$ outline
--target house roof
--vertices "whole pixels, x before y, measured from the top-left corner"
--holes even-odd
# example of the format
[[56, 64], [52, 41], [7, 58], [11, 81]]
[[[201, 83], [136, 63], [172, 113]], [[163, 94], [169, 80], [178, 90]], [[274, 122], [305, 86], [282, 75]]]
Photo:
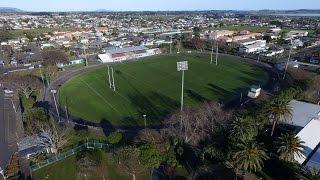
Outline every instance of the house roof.
[[294, 155], [294, 159], [300, 164], [303, 164], [311, 154], [317, 147], [320, 142], [320, 133], [319, 129], [320, 125], [320, 118], [316, 118], [311, 120], [296, 136], [300, 138], [304, 143], [303, 142], [304, 148], [301, 150], [303, 150], [303, 154], [302, 156], [298, 156], [297, 154]]
[[131, 52], [136, 51], [147, 50], [148, 48], [144, 46], [131, 46], [133, 47], [117, 48], [109, 48], [105, 49], [106, 53], [114, 54], [116, 53], [120, 53]]
[[289, 123], [292, 125], [297, 126], [302, 128], [306, 126], [312, 119], [316, 118], [320, 118], [320, 105], [313, 104], [299, 101], [293, 100], [292, 99], [289, 104], [292, 109], [292, 121]]

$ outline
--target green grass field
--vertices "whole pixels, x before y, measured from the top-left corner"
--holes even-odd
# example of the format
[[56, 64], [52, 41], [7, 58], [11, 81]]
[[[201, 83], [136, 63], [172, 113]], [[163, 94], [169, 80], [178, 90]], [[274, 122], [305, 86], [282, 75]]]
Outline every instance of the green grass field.
[[[101, 175], [107, 179], [111, 179], [128, 180], [133, 178], [125, 172], [118, 168], [116, 164], [112, 161], [111, 154], [103, 153], [103, 157], [102, 162], [103, 171], [98, 173], [97, 171], [92, 171], [88, 173], [88, 177], [80, 177], [78, 174], [79, 169], [77, 165], [77, 161], [75, 156], [72, 156], [64, 160], [58, 162], [51, 165], [38, 170], [33, 173], [34, 179], [37, 180], [47, 179], [50, 180], [68, 180], [73, 179], [71, 180], [82, 179], [102, 179]], [[144, 173], [138, 175], [137, 179], [145, 180], [149, 179], [149, 173], [147, 172], [142, 172]]]
[[185, 72], [185, 106], [193, 106], [205, 101], [217, 101], [224, 102], [229, 101], [240, 95], [240, 91], [246, 90], [253, 84], [259, 85], [265, 83], [267, 79], [267, 75], [263, 70], [259, 68], [244, 62], [236, 58], [220, 56], [218, 66], [209, 64], [210, 56], [203, 56], [189, 55], [187, 56], [163, 56], [147, 58], [121, 64], [114, 65], [115, 74], [116, 92], [113, 92], [109, 87], [107, 77], [107, 69], [106, 67], [75, 77], [64, 84], [59, 91], [59, 101], [61, 105], [66, 106], [71, 114], [89, 121], [96, 122], [107, 121], [114, 125], [143, 125], [143, 114], [147, 114], [147, 121], [148, 125], [160, 124], [163, 119], [169, 114], [179, 109], [181, 92], [181, 72], [177, 72], [176, 67], [176, 62], [183, 60], [189, 61], [189, 70]]

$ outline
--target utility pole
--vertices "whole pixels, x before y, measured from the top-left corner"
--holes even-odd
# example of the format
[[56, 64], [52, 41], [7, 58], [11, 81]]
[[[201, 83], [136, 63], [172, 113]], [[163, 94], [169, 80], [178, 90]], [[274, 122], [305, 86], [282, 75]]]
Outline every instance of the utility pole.
[[114, 76], [114, 72], [113, 67], [111, 67], [112, 81], [113, 86], [113, 90], [116, 91], [115, 83]]
[[51, 90], [51, 92], [53, 96], [54, 101], [56, 110], [58, 117], [59, 122], [60, 124], [61, 120], [58, 108], [56, 99], [55, 95], [57, 92], [57, 90]]
[[181, 90], [181, 104], [180, 111], [183, 111], [184, 99], [184, 71], [188, 70], [188, 61], [180, 61], [182, 62], [177, 62], [177, 69], [178, 71], [182, 71], [182, 75]]
[[287, 70], [288, 69], [288, 65], [290, 60], [293, 47], [293, 43], [291, 38], [291, 45], [289, 53], [288, 60], [287, 60], [284, 73], [283, 80], [285, 79]]
[[112, 87], [110, 74], [110, 69], [109, 65], [107, 66], [108, 70], [108, 78], [110, 90]]

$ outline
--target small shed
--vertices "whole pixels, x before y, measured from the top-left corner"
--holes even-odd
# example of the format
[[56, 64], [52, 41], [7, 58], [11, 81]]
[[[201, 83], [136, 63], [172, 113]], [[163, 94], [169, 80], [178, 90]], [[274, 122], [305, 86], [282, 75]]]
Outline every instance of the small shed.
[[254, 85], [253, 87], [252, 85], [248, 93], [248, 97], [255, 99], [260, 95], [261, 91], [261, 87], [257, 86]]

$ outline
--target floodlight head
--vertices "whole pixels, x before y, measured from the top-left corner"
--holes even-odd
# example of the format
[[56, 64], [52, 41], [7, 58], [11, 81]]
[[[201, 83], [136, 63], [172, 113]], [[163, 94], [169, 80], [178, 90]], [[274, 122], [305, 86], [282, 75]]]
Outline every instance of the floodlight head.
[[57, 90], [51, 90], [51, 93], [55, 93], [53, 94], [57, 93]]
[[177, 62], [177, 70], [179, 71], [183, 71], [188, 70], [188, 61], [180, 61], [182, 62]]

